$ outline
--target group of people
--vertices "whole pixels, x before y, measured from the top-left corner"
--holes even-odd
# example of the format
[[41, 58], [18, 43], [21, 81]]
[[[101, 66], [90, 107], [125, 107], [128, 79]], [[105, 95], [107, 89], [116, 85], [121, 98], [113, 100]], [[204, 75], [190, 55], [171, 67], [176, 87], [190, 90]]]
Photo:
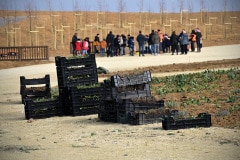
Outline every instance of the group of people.
[[88, 37], [87, 37], [83, 39], [81, 39], [77, 37], [77, 33], [73, 33], [75, 34], [73, 35], [71, 45], [72, 43], [72, 52], [73, 56], [82, 56], [86, 55], [90, 53], [90, 44], [89, 46], [90, 42]]
[[[172, 53], [173, 56], [175, 52], [178, 56], [179, 51], [182, 54], [187, 54], [191, 49], [191, 52], [195, 52], [195, 46], [197, 46], [197, 52], [201, 52], [202, 44], [202, 35], [200, 30], [201, 29], [197, 28], [188, 35], [184, 28], [177, 36], [176, 31], [172, 32], [171, 36], [162, 33], [160, 29], [156, 30], [157, 31], [152, 30], [152, 32], [148, 35], [143, 35], [141, 30], [138, 34], [136, 38], [138, 45], [139, 56], [145, 56], [145, 53], [150, 53], [155, 56], [159, 55], [161, 53]], [[101, 41], [98, 33], [94, 38], [93, 45], [95, 52], [100, 54], [100, 56], [105, 56], [105, 52], [107, 55], [107, 57], [119, 56], [126, 55], [126, 47], [129, 47], [129, 56], [134, 56], [135, 44], [134, 37], [129, 34], [126, 36], [123, 34], [114, 35], [111, 30], [107, 35], [105, 39], [104, 37]], [[83, 56], [91, 52], [91, 47], [90, 42], [88, 36], [84, 39], [80, 39], [77, 37], [77, 33], [75, 33], [72, 38], [72, 42], [73, 54], [75, 56]]]
[[[91, 53], [91, 43], [89, 39], [89, 37], [87, 37], [83, 39], [81, 39], [77, 37], [77, 33], [74, 33], [73, 37], [72, 35], [72, 42], [71, 40], [72, 48], [72, 52], [73, 56], [83, 56], [87, 55]], [[105, 39], [104, 39], [101, 41], [100, 42], [99, 34], [97, 34], [94, 39], [93, 46], [95, 48], [95, 52], [98, 53], [100, 53], [101, 56], [104, 56], [105, 51], [107, 47], [107, 44]]]

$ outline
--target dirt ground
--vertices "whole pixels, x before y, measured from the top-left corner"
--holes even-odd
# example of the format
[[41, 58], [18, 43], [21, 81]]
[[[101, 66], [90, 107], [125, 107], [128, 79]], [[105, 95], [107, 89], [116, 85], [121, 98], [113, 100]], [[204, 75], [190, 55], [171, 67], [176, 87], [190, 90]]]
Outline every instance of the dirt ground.
[[[235, 160], [240, 159], [240, 147], [239, 112], [228, 117], [222, 117], [218, 123], [213, 117], [213, 126], [209, 128], [197, 128], [174, 130], [167, 131], [162, 129], [162, 124], [158, 123], [136, 126], [121, 124], [103, 122], [99, 120], [97, 115], [81, 116], [72, 117], [70, 116], [56, 117], [27, 121], [24, 117], [23, 105], [20, 101], [19, 86], [19, 77], [17, 77], [7, 79], [8, 83], [1, 84], [0, 93], [0, 160], [21, 160], [30, 159], [41, 160], [45, 159], [58, 160], [120, 160], [179, 160], [190, 160], [194, 159], [199, 160]], [[225, 60], [164, 65], [161, 65], [156, 67], [138, 68], [138, 71], [149, 69], [154, 76], [161, 76], [179, 73], [194, 72], [202, 71], [208, 69], [228, 68], [239, 67], [240, 59], [229, 59]], [[50, 46], [50, 51], [51, 61], [4, 62], [0, 62], [0, 74], [2, 69], [42, 64], [53, 63], [54, 55], [69, 56], [68, 40], [65, 47], [59, 46], [59, 50], [55, 51]], [[240, 42], [235, 30], [239, 29], [237, 24], [233, 29], [232, 38], [228, 39], [212, 37], [204, 41], [204, 46], [216, 46], [230, 44], [239, 44]], [[98, 77], [102, 79], [114, 74], [129, 74], [136, 70], [126, 70], [118, 72], [111, 72], [111, 74], [102, 74]], [[214, 33], [221, 34], [216, 30], [213, 28]], [[206, 110], [205, 105], [199, 110]], [[67, 37], [73, 35], [70, 31]], [[210, 113], [216, 113], [212, 109]], [[172, 97], [163, 97], [167, 99]], [[183, 26], [178, 27], [180, 30]], [[15, 84], [9, 83], [14, 81]], [[14, 72], [12, 69], [8, 71]], [[115, 33], [119, 32], [116, 29]], [[12, 91], [13, 87], [16, 90]]]
[[[2, 89], [0, 93], [0, 160], [16, 160], [31, 159], [40, 160], [44, 159], [61, 160], [72, 160], [76, 159], [85, 160], [104, 160], [121, 159], [144, 160], [159, 160], [163, 159], [174, 160], [179, 160], [194, 159], [201, 160], [210, 159], [233, 160], [240, 159], [239, 148], [240, 150], [240, 131], [238, 127], [233, 127], [229, 128], [223, 125], [228, 123], [215, 124], [209, 128], [197, 128], [174, 130], [167, 131], [162, 129], [162, 124], [158, 123], [136, 126], [124, 124], [112, 123], [103, 122], [99, 120], [97, 115], [81, 116], [71, 117], [72, 116], [56, 117], [28, 121], [24, 118], [23, 107], [20, 101], [20, 96], [19, 92], [13, 92]], [[194, 72], [209, 69], [239, 67], [240, 59], [230, 59], [228, 60], [223, 60], [204, 62], [199, 62], [184, 64], [178, 64], [164, 65], [156, 67], [139, 68], [138, 71], [149, 69], [154, 76], [162, 72], [166, 75], [173, 73]], [[134, 72], [134, 70], [114, 72], [108, 75], [99, 75], [99, 78], [104, 78], [116, 73], [123, 74], [128, 74]], [[238, 118], [240, 115], [232, 115]], [[13, 81], [9, 78], [9, 82]], [[13, 85], [18, 87], [18, 84]], [[228, 122], [227, 118], [225, 121]]]

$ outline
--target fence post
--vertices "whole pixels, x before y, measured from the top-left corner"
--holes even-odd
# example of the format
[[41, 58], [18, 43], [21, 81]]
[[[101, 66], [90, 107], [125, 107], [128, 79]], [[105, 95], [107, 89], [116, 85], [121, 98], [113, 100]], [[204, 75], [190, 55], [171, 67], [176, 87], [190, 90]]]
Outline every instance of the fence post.
[[19, 47], [18, 50], [18, 61], [21, 61], [22, 49], [22, 47]]
[[49, 61], [49, 57], [48, 46], [44, 46], [46, 47], [46, 52], [47, 58]]

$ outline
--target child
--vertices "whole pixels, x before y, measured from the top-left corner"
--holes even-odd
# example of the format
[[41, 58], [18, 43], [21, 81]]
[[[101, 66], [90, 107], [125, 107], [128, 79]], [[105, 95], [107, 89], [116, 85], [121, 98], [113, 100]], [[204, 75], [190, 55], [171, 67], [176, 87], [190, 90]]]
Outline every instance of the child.
[[76, 55], [79, 56], [81, 55], [81, 40], [79, 39], [78, 38], [75, 44], [76, 48], [75, 51], [76, 49]]
[[130, 52], [130, 56], [134, 56], [133, 51], [134, 53], [134, 37], [131, 36], [130, 38], [129, 36], [128, 45]]
[[83, 56], [88, 54], [89, 45], [87, 40], [86, 37], [82, 43], [82, 54]]
[[100, 56], [103, 57], [104, 57], [105, 50], [107, 46], [106, 40], [104, 38], [100, 43]]

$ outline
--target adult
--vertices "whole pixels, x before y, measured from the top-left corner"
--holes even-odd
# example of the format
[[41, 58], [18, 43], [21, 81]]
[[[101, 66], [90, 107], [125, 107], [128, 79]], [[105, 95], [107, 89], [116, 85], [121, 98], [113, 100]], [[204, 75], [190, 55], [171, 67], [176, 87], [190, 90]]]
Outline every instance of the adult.
[[167, 34], [164, 34], [163, 43], [162, 42], [163, 49], [163, 53], [168, 53], [169, 52], [170, 54], [170, 39]]
[[142, 56], [140, 55], [145, 56], [144, 53], [144, 47], [146, 38], [145, 37], [140, 30], [139, 33], [136, 40], [137, 40], [139, 47], [139, 56]]
[[114, 47], [113, 49], [114, 41], [114, 36], [112, 32], [113, 31], [110, 31], [107, 36], [106, 38], [107, 46], [107, 57], [111, 56], [112, 58], [113, 56], [113, 51]]
[[120, 41], [119, 37], [121, 36], [117, 35], [114, 39], [114, 54], [115, 56], [119, 56], [120, 54]]
[[188, 35], [185, 30], [186, 29], [183, 29], [181, 35], [181, 39], [180, 39], [182, 47], [181, 48], [181, 54], [185, 54], [183, 53], [187, 54], [188, 52], [188, 48], [187, 47], [189, 43], [188, 39]]
[[157, 32], [159, 36], [160, 40], [159, 45], [159, 52], [162, 53], [163, 51], [162, 42], [163, 44], [163, 38], [164, 38], [163, 34], [159, 28], [158, 31], [159, 32]]
[[156, 57], [159, 53], [159, 50], [160, 38], [156, 30], [151, 38], [151, 40], [154, 46], [154, 54]]
[[123, 34], [121, 35], [122, 39], [123, 42], [121, 46], [122, 54], [123, 55], [127, 54], [126, 53], [127, 39], [127, 37]]
[[151, 53], [152, 54], [154, 54], [154, 45], [152, 41], [152, 38], [154, 34], [154, 30], [152, 30], [152, 31], [149, 35], [149, 40], [148, 41]]
[[93, 43], [95, 51], [95, 53], [99, 53], [100, 47], [100, 41], [99, 34], [98, 32], [94, 38], [94, 42]]
[[202, 44], [202, 36], [201, 32], [199, 28], [197, 28], [196, 31], [196, 38], [197, 48], [197, 52], [201, 52]]
[[172, 54], [173, 56], [176, 50], [176, 52], [177, 56], [178, 54], [178, 47], [179, 37], [177, 36], [175, 31], [173, 31], [171, 35], [170, 40]]
[[192, 30], [191, 34], [190, 35], [190, 39], [189, 39], [191, 46], [191, 52], [195, 52], [195, 46], [196, 38], [196, 34], [195, 30]]
[[77, 37], [77, 33], [73, 33], [75, 34], [72, 36], [72, 42], [71, 40], [72, 48], [72, 53], [74, 57], [76, 54], [76, 43], [78, 39]]

